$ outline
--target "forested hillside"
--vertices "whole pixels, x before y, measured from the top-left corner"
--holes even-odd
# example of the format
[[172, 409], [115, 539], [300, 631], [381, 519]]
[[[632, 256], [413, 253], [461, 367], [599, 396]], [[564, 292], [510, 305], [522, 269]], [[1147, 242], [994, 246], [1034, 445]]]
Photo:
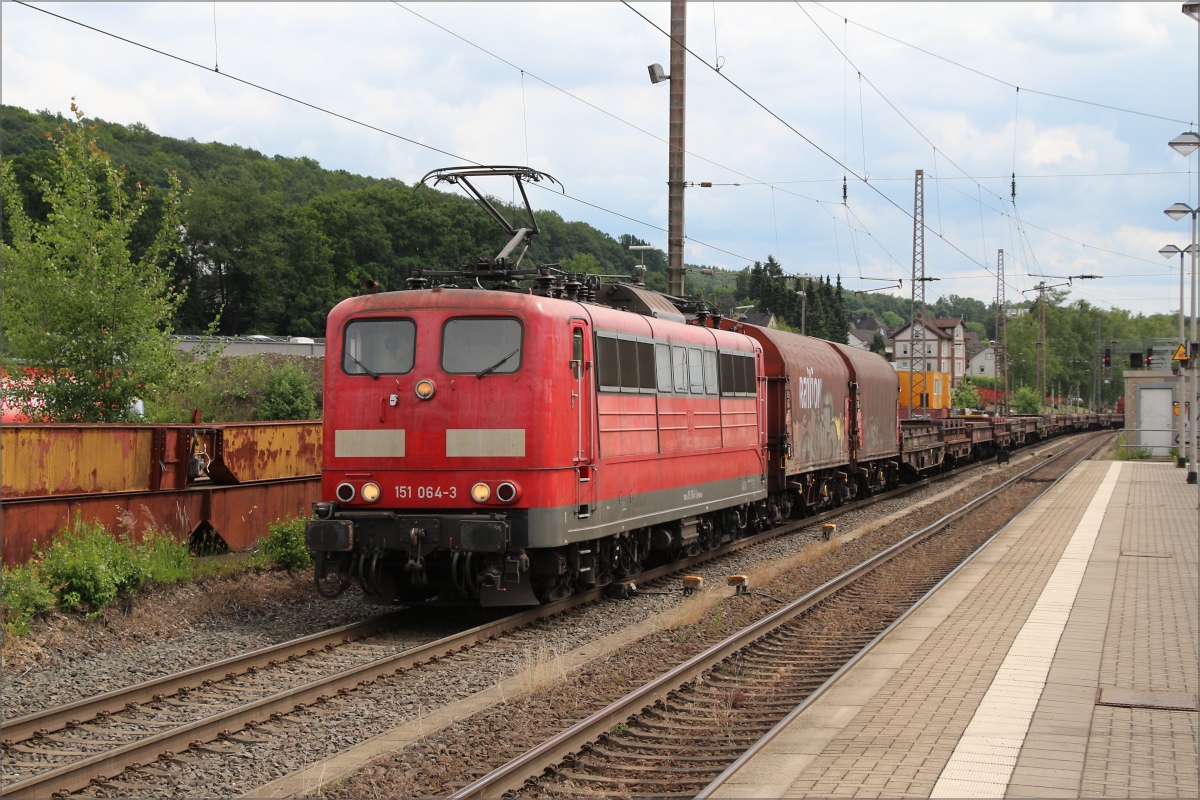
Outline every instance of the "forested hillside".
[[[175, 320], [174, 333], [201, 333], [221, 311], [219, 334], [324, 335], [325, 316], [335, 303], [360, 291], [364, 280], [373, 279], [384, 289], [402, 289], [413, 267], [448, 268], [497, 252], [508, 237], [481, 209], [462, 195], [326, 169], [310, 158], [271, 157], [245, 147], [160, 136], [140, 124], [124, 125], [87, 118], [98, 147], [126, 170], [126, 185], [165, 185], [164, 169], [176, 172], [186, 193], [182, 207], [184, 248], [173, 265], [174, 285], [187, 293]], [[701, 296], [725, 314], [739, 307], [774, 312], [783, 326], [837, 341], [846, 341], [849, 314], [870, 313], [894, 329], [909, 318], [907, 297], [844, 290], [837, 275], [802, 281], [788, 276], [810, 272], [806, 264], [782, 264], [767, 256], [741, 272], [686, 273], [687, 294]], [[1047, 315], [1049, 381], [1091, 386], [1097, 321], [1105, 340], [1172, 336], [1176, 323], [1171, 315], [1136, 316], [1118, 309], [1106, 311], [1082, 301], [1066, 305], [1066, 295], [1052, 293]], [[555, 212], [538, 212], [540, 230], [527, 257], [538, 263], [558, 262], [571, 271], [632, 274], [641, 257], [627, 246], [646, 243], [630, 234], [614, 237], [582, 222], [568, 222]], [[4, 161], [11, 165], [27, 212], [35, 220], [44, 220], [47, 212], [40, 181], [54, 177], [54, 145], [48, 134], [68, 121], [61, 116], [3, 105], [0, 115]], [[984, 339], [994, 338], [995, 304], [950, 294], [930, 303], [929, 316], [960, 317]], [[1015, 385], [1034, 383], [1037, 334], [1034, 314], [1010, 319], [1009, 336]], [[161, 222], [162, 192], [154, 193], [132, 236], [132, 257], [140, 258]], [[666, 291], [665, 254], [656, 250], [644, 253], [649, 287]], [[1119, 371], [1104, 392], [1111, 401], [1120, 390]], [[512, 220], [521, 213], [497, 200]]]
[[[187, 194], [184, 204], [185, 251], [175, 265], [176, 285], [188, 291], [175, 328], [181, 333], [201, 332], [222, 308], [220, 334], [323, 335], [325, 315], [339, 300], [357, 293], [367, 277], [387, 289], [399, 289], [414, 266], [445, 268], [498, 252], [508, 236], [473, 203], [460, 194], [411, 187], [397, 180], [371, 178], [321, 168], [313, 159], [271, 157], [243, 147], [160, 136], [138, 124], [129, 126], [88, 119], [100, 148], [127, 170], [127, 185], [164, 184], [164, 170], [176, 170]], [[585, 223], [564, 221], [556, 212], [540, 212], [537, 219], [541, 229], [527, 257], [539, 262], [565, 262], [575, 269], [630, 274], [639, 260], [627, 245], [645, 243], [628, 234], [617, 239]], [[43, 220], [47, 211], [35, 178], [52, 175], [53, 148], [47, 134], [66, 121], [60, 116], [2, 107], [3, 155], [12, 165], [32, 217]], [[146, 247], [159, 217], [153, 206], [134, 233], [134, 257]], [[648, 251], [645, 258], [651, 284], [665, 289], [665, 258], [660, 251]]]

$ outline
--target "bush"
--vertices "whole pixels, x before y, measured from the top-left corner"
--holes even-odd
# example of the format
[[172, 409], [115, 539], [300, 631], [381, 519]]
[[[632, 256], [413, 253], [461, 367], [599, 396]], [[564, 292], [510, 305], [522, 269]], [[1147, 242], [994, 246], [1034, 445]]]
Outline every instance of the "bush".
[[964, 379], [954, 391], [952, 398], [952, 404], [956, 408], [974, 409], [980, 402], [980, 398], [978, 393], [972, 384], [971, 379]]
[[116, 538], [98, 522], [84, 522], [78, 516], [71, 529], [65, 529], [56, 536], [41, 564], [41, 570], [47, 583], [64, 609], [71, 609], [85, 603], [96, 609], [103, 608], [112, 602], [121, 591], [132, 591], [137, 589], [151, 576], [144, 560], [126, 537]]
[[54, 606], [55, 598], [53, 593], [45, 584], [40, 576], [37, 561], [11, 569], [4, 567], [0, 568], [0, 605], [2, 605], [5, 631], [11, 635], [22, 636], [28, 631], [30, 619], [36, 614], [50, 610]]
[[137, 548], [137, 556], [145, 565], [149, 581], [161, 584], [173, 584], [192, 579], [196, 573], [194, 560], [186, 544], [178, 542], [170, 535], [158, 533], [147, 533]]
[[[185, 422], [191, 419], [193, 409], [200, 409], [204, 421], [221, 422], [298, 418], [313, 419], [319, 416], [323, 387], [323, 358], [290, 356], [273, 353], [261, 353], [250, 355], [222, 356], [200, 359], [184, 354], [180, 357], [188, 363], [180, 371], [186, 378], [170, 396], [147, 405], [147, 422]], [[307, 383], [307, 393], [298, 385], [302, 381]], [[289, 413], [303, 416], [275, 416]], [[304, 398], [311, 397], [311, 406]]]
[[1028, 386], [1021, 386], [1013, 395], [1012, 406], [1016, 413], [1021, 414], [1038, 414], [1042, 413], [1042, 403], [1036, 390]]
[[305, 530], [307, 518], [300, 516], [285, 520], [277, 520], [271, 524], [268, 535], [260, 540], [260, 550], [270, 563], [290, 571], [307, 567], [311, 561], [311, 555], [305, 544]]
[[287, 362], [272, 372], [267, 389], [262, 395], [255, 407], [255, 419], [260, 420], [305, 420], [317, 418], [315, 397], [310, 384], [308, 375], [296, 362]]

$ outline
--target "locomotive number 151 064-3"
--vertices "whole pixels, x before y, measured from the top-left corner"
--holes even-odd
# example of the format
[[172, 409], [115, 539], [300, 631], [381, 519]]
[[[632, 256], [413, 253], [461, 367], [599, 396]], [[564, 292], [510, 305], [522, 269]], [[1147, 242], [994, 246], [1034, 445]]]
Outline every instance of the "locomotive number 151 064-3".
[[457, 499], [457, 487], [423, 486], [397, 486], [395, 492], [396, 499]]

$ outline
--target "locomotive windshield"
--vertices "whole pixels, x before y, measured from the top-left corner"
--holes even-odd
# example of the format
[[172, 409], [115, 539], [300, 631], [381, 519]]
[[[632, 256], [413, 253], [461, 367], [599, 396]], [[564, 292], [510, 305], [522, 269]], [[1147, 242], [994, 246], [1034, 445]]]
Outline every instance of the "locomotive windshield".
[[462, 374], [473, 373], [481, 378], [488, 374], [501, 374], [517, 372], [521, 364], [522, 326], [515, 318], [476, 318], [454, 318], [447, 322], [443, 330], [442, 367], [447, 374]]
[[398, 319], [394, 320], [360, 320], [351, 322], [345, 329], [343, 352], [343, 370], [348, 374], [362, 374], [374, 377], [383, 374], [405, 374], [413, 368], [415, 340], [415, 324], [409, 320]]

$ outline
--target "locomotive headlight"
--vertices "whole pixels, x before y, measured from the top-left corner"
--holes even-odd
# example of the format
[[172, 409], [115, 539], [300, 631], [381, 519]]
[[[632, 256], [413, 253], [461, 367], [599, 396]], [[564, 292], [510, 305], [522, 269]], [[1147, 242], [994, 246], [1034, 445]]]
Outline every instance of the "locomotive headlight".
[[415, 394], [419, 399], [426, 400], [432, 398], [435, 392], [435, 385], [430, 379], [421, 379], [415, 386]]
[[477, 502], [482, 503], [487, 501], [491, 495], [491, 488], [485, 483], [480, 482], [473, 485], [471, 489], [471, 497]]
[[373, 503], [379, 500], [381, 493], [380, 487], [376, 483], [368, 482], [361, 487], [360, 494], [362, 500], [369, 503]]
[[516, 499], [517, 493], [517, 488], [513, 483], [507, 482], [503, 482], [496, 488], [496, 497], [500, 502], [507, 503], [511, 503]]
[[337, 486], [335, 492], [337, 499], [344, 503], [348, 503], [353, 501], [356, 495], [355, 487], [349, 483], [343, 482]]

